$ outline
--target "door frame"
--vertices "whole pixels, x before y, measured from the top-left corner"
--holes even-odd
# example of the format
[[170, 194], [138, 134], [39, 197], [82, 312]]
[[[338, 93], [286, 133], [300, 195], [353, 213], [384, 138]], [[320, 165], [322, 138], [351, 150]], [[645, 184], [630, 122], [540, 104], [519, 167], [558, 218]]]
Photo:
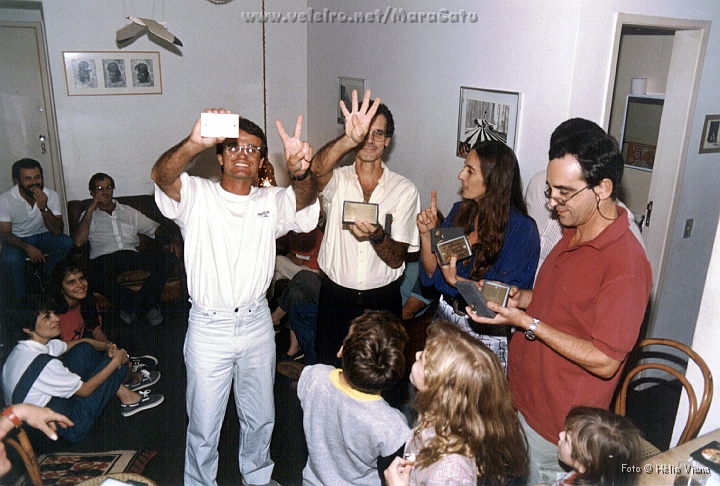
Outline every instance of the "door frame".
[[622, 30], [624, 25], [673, 30], [675, 34], [666, 90], [656, 156], [656, 160], [663, 160], [671, 170], [653, 173], [648, 200], [654, 202], [650, 225], [642, 229], [647, 253], [652, 269], [652, 285], [646, 337], [652, 337], [657, 309], [656, 300], [661, 293], [669, 254], [669, 248], [676, 216], [680, 189], [682, 185], [698, 91], [704, 62], [711, 21], [679, 19], [619, 13], [617, 19], [609, 84], [603, 123], [608, 126], [610, 119]]

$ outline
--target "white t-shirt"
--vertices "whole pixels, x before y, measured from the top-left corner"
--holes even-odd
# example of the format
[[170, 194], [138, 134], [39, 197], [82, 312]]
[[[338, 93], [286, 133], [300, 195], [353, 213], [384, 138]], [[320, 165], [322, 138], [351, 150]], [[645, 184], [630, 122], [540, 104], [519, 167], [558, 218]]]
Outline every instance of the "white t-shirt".
[[[31, 236], [49, 231], [44, 222], [41, 213], [36, 204], [31, 205], [20, 195], [19, 188], [16, 184], [14, 187], [0, 195], [0, 222], [12, 222], [12, 234], [18, 237], [26, 237]], [[43, 191], [48, 197], [47, 206], [56, 217], [62, 214], [59, 195], [50, 189], [44, 187]]]
[[254, 302], [265, 293], [273, 275], [276, 250], [275, 239], [285, 234], [291, 230], [302, 233], [311, 231], [317, 224], [320, 206], [317, 202], [297, 212], [294, 190], [290, 187], [252, 188], [249, 195], [241, 196], [227, 192], [216, 182], [182, 173], [181, 178], [182, 185], [180, 202], [173, 200], [156, 185], [155, 198], [161, 212], [167, 217], [174, 220], [181, 229], [185, 246], [184, 257], [188, 280], [188, 289], [193, 302], [201, 307], [224, 309]]
[[[99, 209], [93, 212], [89, 230], [90, 258], [92, 259], [121, 250], [127, 250], [136, 251], [140, 241], [138, 234], [143, 234], [154, 239], [159, 224], [146, 216], [141, 212], [133, 208], [114, 201], [116, 205], [114, 210], [111, 214]], [[83, 211], [81, 218], [85, 215]]]
[[[23, 402], [43, 407], [54, 397], [70, 398], [77, 392], [82, 385], [81, 378], [64, 366], [60, 360], [53, 359], [47, 364], [36, 380]], [[3, 390], [5, 402], [12, 403], [12, 394], [17, 384], [34, 359], [41, 354], [48, 354], [52, 356], [60, 356], [65, 353], [67, 346], [63, 341], [52, 339], [45, 345], [33, 340], [20, 341], [10, 354], [3, 368]]]
[[[318, 260], [320, 267], [332, 281], [341, 286], [358, 290], [368, 290], [382, 287], [391, 283], [401, 277], [404, 271], [404, 264], [396, 269], [389, 267], [377, 254], [372, 244], [367, 239], [359, 240], [346, 225], [342, 225], [343, 201], [363, 202], [363, 192], [354, 165], [334, 169], [332, 177], [321, 193], [323, 206], [327, 216], [326, 226]], [[391, 236], [393, 240], [409, 244], [408, 252], [419, 251], [419, 233], [416, 222], [417, 215], [420, 211], [420, 203], [419, 194], [414, 184], [408, 179], [391, 171], [382, 163], [383, 173], [369, 201], [379, 205], [378, 217], [379, 223], [384, 226], [386, 214], [393, 214]]]

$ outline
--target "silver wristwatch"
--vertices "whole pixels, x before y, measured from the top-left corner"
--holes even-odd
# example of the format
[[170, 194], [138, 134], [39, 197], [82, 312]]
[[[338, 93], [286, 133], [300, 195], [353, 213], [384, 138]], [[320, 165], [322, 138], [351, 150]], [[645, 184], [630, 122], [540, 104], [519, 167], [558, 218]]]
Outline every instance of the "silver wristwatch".
[[536, 318], [533, 318], [531, 323], [529, 327], [525, 332], [525, 336], [527, 340], [533, 341], [537, 339], [537, 338], [534, 332], [540, 320]]

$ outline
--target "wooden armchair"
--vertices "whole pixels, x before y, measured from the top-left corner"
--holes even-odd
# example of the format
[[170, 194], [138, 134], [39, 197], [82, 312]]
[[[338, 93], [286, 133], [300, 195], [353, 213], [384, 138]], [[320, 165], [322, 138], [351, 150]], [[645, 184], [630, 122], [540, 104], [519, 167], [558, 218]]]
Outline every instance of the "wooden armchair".
[[43, 486], [40, 468], [33, 448], [23, 427], [17, 427], [13, 435], [13, 431], [5, 438], [5, 442], [16, 450], [23, 462], [26, 468], [28, 476], [34, 486]]
[[[658, 375], [647, 373], [647, 378], [636, 379], [636, 376], [643, 371], [658, 370], [669, 374], [680, 382], [688, 395], [689, 407], [688, 419], [677, 445], [681, 445], [696, 437], [706, 418], [713, 396], [713, 379], [709, 368], [705, 362], [697, 353], [687, 346], [674, 340], [654, 338], [642, 340], [633, 352], [631, 357], [637, 364], [628, 371], [617, 393], [614, 412], [620, 415], [626, 415], [627, 393], [631, 385], [640, 382], [651, 383], [659, 381]], [[693, 360], [701, 370], [704, 380], [703, 393], [699, 400], [693, 387], [682, 372], [667, 362], [678, 362], [678, 351], [685, 361]], [[647, 349], [648, 346], [654, 346], [651, 350]], [[665, 345], [665, 349], [657, 347]]]
[[[179, 228], [174, 222], [163, 216], [156, 204], [153, 195], [137, 195], [114, 197], [118, 202], [134, 208], [141, 212], [161, 225], [158, 231], [165, 234], [156, 236], [156, 240], [166, 240], [158, 241], [140, 234], [139, 251], [147, 251], [158, 245], [162, 248], [169, 246], [170, 242], [179, 243], [179, 248], [183, 247], [181, 234]], [[160, 302], [173, 302], [181, 298], [187, 298], [186, 277], [181, 256], [180, 263], [173, 274], [164, 286]], [[74, 235], [77, 230], [81, 214], [87, 209], [92, 199], [68, 201], [68, 217], [70, 234]], [[124, 273], [118, 278], [118, 282], [137, 292], [149, 276], [149, 272], [138, 270]], [[95, 293], [100, 310], [111, 308], [112, 304], [102, 295]], [[89, 244], [86, 244], [79, 252], [87, 262], [89, 256]]]

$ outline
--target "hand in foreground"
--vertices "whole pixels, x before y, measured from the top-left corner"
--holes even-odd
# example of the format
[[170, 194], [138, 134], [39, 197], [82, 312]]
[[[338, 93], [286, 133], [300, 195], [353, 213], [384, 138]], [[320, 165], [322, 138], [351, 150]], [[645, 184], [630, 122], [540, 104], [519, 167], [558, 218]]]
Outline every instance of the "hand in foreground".
[[36, 186], [32, 188], [33, 196], [37, 205], [39, 210], [43, 211], [47, 209], [47, 205], [48, 197], [42, 189]]
[[366, 89], [361, 107], [358, 107], [358, 95], [356, 90], [352, 90], [352, 98], [351, 111], [349, 111], [342, 100], [339, 102], [341, 110], [345, 118], [345, 134], [349, 137], [357, 144], [362, 143], [367, 135], [371, 123], [381, 102], [380, 98], [376, 98], [371, 106], [369, 106], [371, 91]]
[[438, 266], [440, 269], [446, 282], [454, 287], [459, 278], [457, 272], [457, 258], [455, 255], [451, 255], [449, 262], [445, 265], [441, 265], [438, 256], [436, 255], [438, 259]]
[[377, 232], [379, 227], [368, 222], [369, 221], [359, 220], [353, 224], [349, 226], [351, 231], [356, 237], [361, 238], [368, 238]]
[[108, 350], [108, 356], [112, 359], [119, 363], [119, 365], [123, 365], [129, 361], [129, 354], [123, 349], [119, 348], [113, 343]]
[[38, 407], [34, 405], [22, 403], [22, 404], [13, 405], [13, 411], [19, 418], [28, 424], [40, 430], [52, 440], [57, 440], [56, 429], [58, 423], [63, 429], [74, 425], [72, 421], [64, 415], [57, 413], [50, 409], [45, 407]]
[[294, 134], [292, 138], [286, 133], [280, 120], [276, 120], [276, 127], [283, 142], [284, 152], [288, 170], [290, 174], [297, 177], [304, 175], [309, 168], [312, 157], [312, 149], [308, 143], [300, 141], [300, 137], [302, 130], [303, 116], [298, 114]]
[[37, 248], [32, 245], [29, 244], [24, 248], [27, 254], [30, 261], [34, 263], [45, 262], [46, 260], [44, 254]]
[[[198, 118], [194, 125], [188, 140], [193, 143], [200, 145], [206, 148], [212, 147], [224, 141], [226, 137], [201, 137], [201, 118]], [[228, 114], [232, 112], [222, 108], [212, 108], [204, 110], [205, 113], [213, 113]]]
[[406, 486], [410, 484], [410, 475], [413, 465], [413, 463], [405, 459], [398, 457], [397, 456], [386, 470], [385, 469], [384, 476], [388, 486]]
[[87, 210], [88, 213], [100, 208], [100, 206], [106, 206], [111, 203], [111, 199], [104, 194], [103, 193], [97, 192], [94, 197], [90, 205]]
[[438, 226], [437, 209], [437, 195], [436, 190], [431, 190], [431, 208], [423, 210], [417, 215], [416, 222], [421, 235], [430, 233], [430, 231]]
[[[496, 303], [491, 301], [487, 301], [487, 307], [498, 314], [493, 318], [482, 317], [473, 312], [470, 306], [466, 307], [466, 314], [474, 321], [482, 324], [505, 325], [512, 325], [524, 328], [521, 324], [529, 318], [523, 310], [519, 308], [520, 299], [522, 298], [522, 291], [515, 286], [511, 286], [507, 306], [503, 307]], [[483, 289], [484, 279], [476, 283], [481, 291]]]

